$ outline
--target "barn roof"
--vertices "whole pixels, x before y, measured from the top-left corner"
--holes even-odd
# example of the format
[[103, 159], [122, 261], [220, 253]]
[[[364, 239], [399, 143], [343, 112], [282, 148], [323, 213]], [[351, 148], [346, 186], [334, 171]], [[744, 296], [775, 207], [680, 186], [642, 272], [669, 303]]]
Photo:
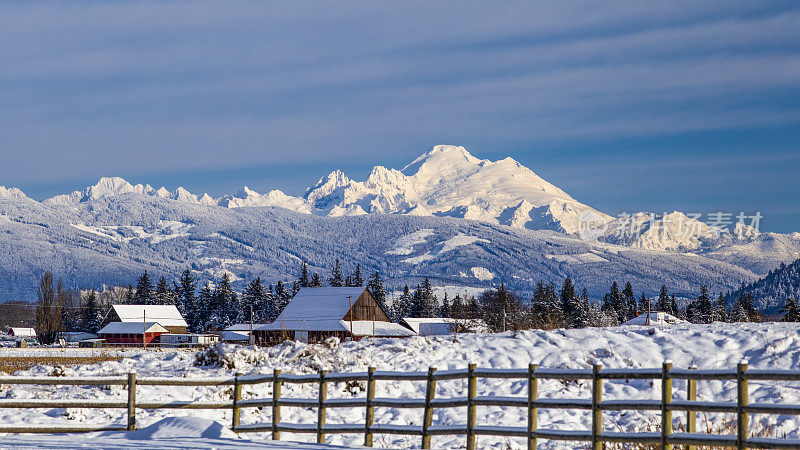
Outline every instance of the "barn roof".
[[[353, 335], [358, 336], [398, 337], [414, 336], [416, 333], [401, 325], [396, 323], [379, 321], [364, 320], [360, 321], [353, 321]], [[350, 325], [349, 321], [343, 321], [346, 329], [350, 331]]]
[[142, 334], [145, 329], [147, 333], [152, 333], [156, 332], [161, 333], [169, 333], [166, 329], [157, 322], [144, 322], [146, 323], [138, 322], [111, 322], [101, 329], [97, 334]]
[[112, 307], [119, 318], [121, 322], [137, 322], [141, 323], [144, 320], [158, 322], [161, 326], [168, 327], [187, 327], [186, 322], [175, 305], [113, 305]]
[[36, 336], [36, 332], [34, 328], [24, 327], [11, 327], [11, 332], [12, 332], [14, 336], [21, 337]]
[[269, 324], [260, 326], [258, 330], [292, 330], [315, 331], [350, 331], [342, 319], [350, 309], [351, 301], [354, 303], [367, 288], [361, 287], [302, 287], [281, 313], [276, 320]]

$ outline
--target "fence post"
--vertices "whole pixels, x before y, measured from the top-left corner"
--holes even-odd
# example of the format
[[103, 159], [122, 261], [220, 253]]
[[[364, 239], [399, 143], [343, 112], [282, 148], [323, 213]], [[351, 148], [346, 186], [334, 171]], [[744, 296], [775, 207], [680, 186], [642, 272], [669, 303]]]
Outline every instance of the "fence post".
[[281, 418], [281, 413], [280, 406], [278, 403], [281, 397], [281, 392], [282, 382], [278, 378], [281, 373], [281, 369], [274, 369], [273, 374], [273, 387], [272, 410], [272, 440], [280, 440], [280, 432], [277, 428]]
[[474, 450], [476, 447], [476, 437], [474, 431], [476, 424], [476, 408], [474, 404], [474, 400], [477, 392], [477, 381], [474, 372], [476, 369], [477, 365], [471, 362], [468, 366], [468, 377], [467, 379], [468, 385], [467, 408], [468, 406], [467, 417], [467, 450]]
[[672, 434], [672, 411], [667, 408], [668, 404], [672, 402], [672, 380], [670, 377], [668, 372], [672, 369], [673, 365], [672, 360], [666, 360], [662, 366], [662, 378], [661, 421], [661, 448], [664, 450], [670, 450], [673, 446], [667, 443], [668, 436]]
[[374, 374], [377, 368], [373, 367], [369, 367], [367, 371], [367, 381], [366, 404], [365, 429], [365, 441], [364, 445], [367, 447], [373, 447], [373, 433], [370, 431], [374, 421], [374, 408], [372, 405], [375, 395], [375, 385]]
[[749, 415], [742, 409], [749, 403], [749, 396], [748, 381], [743, 377], [748, 368], [748, 363], [745, 359], [737, 364], [737, 448], [741, 449], [745, 448], [745, 442], [748, 438], [749, 424]]
[[599, 376], [599, 372], [604, 368], [602, 364], [597, 363], [593, 364], [592, 387], [592, 449], [597, 450], [603, 448], [604, 446], [600, 439], [600, 435], [602, 432], [602, 411], [599, 407], [599, 404], [602, 400], [603, 383], [601, 378]]
[[424, 413], [422, 427], [422, 449], [430, 449], [431, 445], [431, 437], [428, 431], [429, 427], [432, 425], [433, 411], [432, 401], [435, 397], [436, 385], [436, 381], [433, 377], [436, 368], [429, 366], [427, 378], [425, 402]]
[[317, 433], [317, 444], [325, 444], [325, 433], [323, 432], [323, 428], [326, 422], [326, 409], [324, 405], [327, 397], [327, 382], [325, 378], [327, 374], [328, 370], [321, 370], [319, 374], [319, 387], [318, 408]]
[[127, 431], [134, 431], [136, 427], [136, 371], [132, 371], [128, 373], [127, 383], [128, 389], [127, 409], [128, 417]]
[[536, 429], [538, 428], [538, 411], [534, 404], [538, 397], [538, 381], [533, 374], [538, 367], [538, 364], [530, 363], [528, 369], [528, 425], [527, 434], [528, 432], [527, 446], [528, 450], [536, 449], [537, 445], [537, 440], [535, 436]]
[[240, 423], [240, 412], [241, 410], [239, 404], [241, 400], [242, 391], [242, 387], [239, 379], [243, 373], [240, 372], [236, 372], [234, 380], [233, 400], [232, 405], [232, 430], [235, 432]]
[[[697, 380], [691, 379], [687, 379], [687, 401], [697, 401]], [[696, 411], [687, 411], [687, 433], [696, 433]], [[696, 446], [692, 445], [687, 446], [687, 450], [696, 450]], [[692, 370], [696, 370], [697, 366], [693, 364], [689, 369]]]

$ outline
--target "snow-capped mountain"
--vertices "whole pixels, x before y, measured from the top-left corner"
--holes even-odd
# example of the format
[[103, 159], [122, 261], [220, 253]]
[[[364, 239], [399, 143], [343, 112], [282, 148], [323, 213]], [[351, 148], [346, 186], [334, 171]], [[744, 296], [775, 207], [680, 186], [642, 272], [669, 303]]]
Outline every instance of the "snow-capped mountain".
[[[238, 193], [215, 199], [180, 188], [173, 190], [129, 183], [121, 178], [101, 178], [96, 185], [37, 203], [15, 188], [0, 188], [0, 298], [35, 298], [36, 278], [45, 270], [52, 270], [72, 286], [99, 287], [103, 284], [130, 283], [144, 270], [172, 278], [189, 266], [201, 280], [213, 280], [228, 272], [238, 288], [257, 275], [270, 282], [294, 279], [302, 259], [324, 277], [336, 257], [348, 265], [361, 264], [364, 273], [379, 269], [393, 287], [429, 277], [438, 285], [474, 287], [490, 286], [501, 281], [520, 292], [530, 291], [538, 280], [560, 282], [567, 275], [598, 297], [614, 281], [631, 281], [637, 288], [654, 294], [662, 284], [679, 293], [690, 295], [704, 283], [717, 292], [734, 289], [800, 257], [800, 234], [759, 233], [740, 225], [741, 236], [727, 233], [679, 212], [661, 215], [642, 213], [616, 219], [581, 203], [510, 158], [496, 161], [477, 159], [461, 147], [436, 146], [400, 170], [376, 166], [365, 181], [353, 181], [340, 171], [333, 171], [297, 198], [276, 190], [261, 194], [245, 187]], [[598, 223], [600, 232], [589, 240], [578, 231], [587, 216]]]
[[78, 203], [120, 194], [133, 193], [208, 205], [214, 204], [230, 208], [261, 206], [277, 206], [308, 214], [335, 216], [375, 213], [464, 218], [528, 229], [546, 229], [572, 234], [577, 232], [579, 216], [583, 211], [591, 210], [608, 220], [612, 218], [577, 201], [562, 190], [551, 184], [511, 158], [495, 161], [475, 158], [462, 147], [439, 145], [417, 158], [401, 170], [375, 166], [365, 181], [353, 181], [338, 169], [322, 178], [301, 197], [294, 197], [277, 190], [262, 194], [245, 187], [236, 194], [213, 199], [206, 194], [197, 197], [181, 187], [172, 193], [164, 188], [156, 189], [148, 185], [133, 185], [120, 178], [103, 178], [95, 185], [67, 195], [59, 195], [46, 201], [52, 204]]

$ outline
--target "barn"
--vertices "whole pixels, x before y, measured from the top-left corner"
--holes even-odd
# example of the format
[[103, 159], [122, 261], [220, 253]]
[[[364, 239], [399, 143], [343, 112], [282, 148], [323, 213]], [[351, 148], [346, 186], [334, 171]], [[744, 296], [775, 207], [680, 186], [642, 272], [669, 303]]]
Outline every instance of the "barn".
[[11, 327], [11, 328], [8, 334], [11, 336], [19, 338], [36, 338], [37, 336], [36, 332], [34, 328], [16, 327]]
[[403, 326], [392, 322], [386, 312], [365, 287], [306, 287], [300, 289], [276, 320], [270, 324], [260, 326], [254, 330], [257, 345], [272, 345], [288, 340], [313, 343], [322, 342], [330, 337], [337, 337], [343, 340], [357, 340], [363, 337], [405, 337], [414, 335], [414, 332]]
[[113, 305], [100, 326], [104, 326], [114, 322], [133, 323], [137, 323], [141, 326], [142, 322], [156, 322], [171, 333], [179, 334], [183, 334], [187, 333], [187, 324], [175, 305]]
[[113, 322], [104, 326], [98, 333], [99, 337], [109, 344], [128, 344], [159, 343], [161, 335], [169, 333], [167, 329], [163, 327], [156, 322]]

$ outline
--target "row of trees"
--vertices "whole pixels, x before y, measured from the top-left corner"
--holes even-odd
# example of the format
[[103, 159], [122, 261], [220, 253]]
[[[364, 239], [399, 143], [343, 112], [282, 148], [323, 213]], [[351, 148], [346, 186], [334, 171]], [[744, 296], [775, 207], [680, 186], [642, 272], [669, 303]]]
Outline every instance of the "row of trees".
[[[662, 311], [696, 323], [762, 321], [765, 317], [754, 308], [752, 294], [741, 294], [730, 309], [726, 310], [722, 294], [714, 300], [705, 285], [701, 287], [699, 296], [683, 308], [679, 307], [674, 294], [670, 294], [663, 284], [656, 298], [650, 299], [643, 293], [637, 298], [629, 281], [621, 290], [615, 281], [598, 306], [590, 302], [587, 289], [578, 289], [568, 276], [558, 290], [553, 283], [537, 282], [532, 299], [523, 299], [503, 286], [485, 291], [476, 297], [456, 295], [451, 301], [445, 293], [440, 303], [428, 278], [413, 289], [405, 285], [400, 295], [387, 305], [386, 290], [381, 274], [377, 271], [364, 280], [359, 264], [346, 276], [337, 258], [327, 281], [328, 286], [367, 286], [395, 321], [403, 317], [449, 317], [469, 322], [483, 321], [493, 331], [532, 328], [548, 329], [565, 327], [608, 326], [620, 324], [645, 311]], [[184, 316], [192, 333], [220, 329], [234, 323], [271, 323], [301, 287], [319, 287], [325, 284], [318, 273], [311, 273], [304, 261], [297, 280], [288, 285], [280, 281], [274, 284], [265, 284], [260, 277], [250, 281], [242, 293], [235, 292], [227, 272], [216, 284], [208, 282], [198, 289], [197, 280], [189, 269], [185, 270], [178, 279], [171, 282], [162, 276], [154, 283], [147, 270], [140, 276], [135, 286], [115, 287], [101, 292], [64, 289], [60, 280], [54, 281], [53, 273], [46, 273], [39, 282], [36, 321], [43, 342], [52, 342], [59, 331], [75, 329], [97, 332], [111, 304], [175, 304]], [[800, 320], [800, 307], [792, 300], [784, 309], [784, 320]]]

